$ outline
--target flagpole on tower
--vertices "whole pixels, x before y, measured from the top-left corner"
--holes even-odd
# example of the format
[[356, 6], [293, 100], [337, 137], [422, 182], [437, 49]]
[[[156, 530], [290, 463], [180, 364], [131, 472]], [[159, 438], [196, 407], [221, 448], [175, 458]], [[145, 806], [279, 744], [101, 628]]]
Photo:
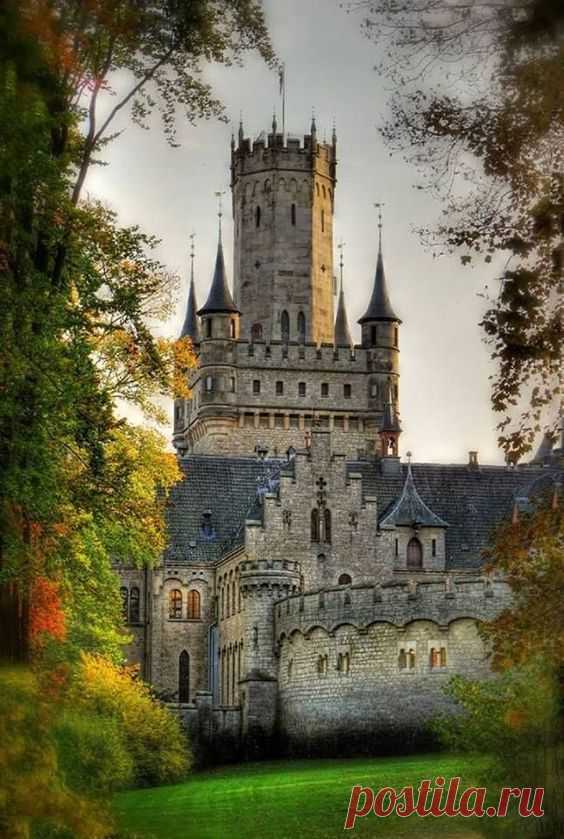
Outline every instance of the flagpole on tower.
[[279, 92], [282, 98], [282, 129], [283, 141], [285, 137], [285, 127], [286, 105], [286, 91], [285, 68], [285, 62], [279, 68]]

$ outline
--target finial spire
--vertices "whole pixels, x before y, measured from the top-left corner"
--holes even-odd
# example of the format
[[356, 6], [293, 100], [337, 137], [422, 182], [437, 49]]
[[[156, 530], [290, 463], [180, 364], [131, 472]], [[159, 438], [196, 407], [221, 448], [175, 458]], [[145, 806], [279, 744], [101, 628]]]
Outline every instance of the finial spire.
[[193, 232], [189, 235], [190, 241], [190, 278], [192, 284], [194, 281], [194, 268], [195, 246], [195, 233]]
[[225, 191], [219, 191], [214, 193], [218, 201], [218, 230], [219, 242], [222, 243], [222, 223], [223, 209], [222, 211], [223, 203], [223, 198]]
[[190, 241], [190, 280], [188, 298], [185, 318], [180, 335], [181, 338], [188, 337], [192, 340], [193, 344], [198, 344], [200, 340], [200, 328], [197, 316], [198, 307], [196, 299], [194, 272], [194, 267], [195, 249], [194, 245], [195, 233], [191, 233], [189, 237]]
[[333, 147], [335, 147], [337, 143], [336, 123], [335, 118], [333, 118], [332, 135], [332, 143]]
[[312, 138], [314, 138], [315, 137], [317, 132], [315, 114], [315, 110], [312, 106], [312, 115], [310, 131]]
[[276, 112], [274, 109], [273, 111], [272, 126], [272, 130], [273, 138], [275, 138], [277, 133], [277, 123]]
[[378, 202], [373, 205], [378, 209], [378, 220], [379, 242], [379, 250], [381, 253], [382, 247], [382, 230], [383, 226], [382, 217], [382, 208], [385, 204], [382, 202]]
[[243, 142], [244, 138], [243, 119], [242, 112], [241, 110], [240, 115], [239, 127], [238, 136], [239, 146], [241, 146]]
[[337, 247], [340, 253], [339, 259], [340, 277], [340, 292], [344, 291], [343, 290], [343, 278], [344, 256], [344, 248], [346, 243], [341, 239]]
[[339, 265], [340, 269], [340, 285], [336, 319], [334, 331], [335, 341], [335, 346], [347, 346], [350, 348], [353, 344], [350, 331], [346, 309], [344, 292], [343, 271], [344, 267], [343, 252], [345, 243], [341, 240], [338, 246], [340, 253]]

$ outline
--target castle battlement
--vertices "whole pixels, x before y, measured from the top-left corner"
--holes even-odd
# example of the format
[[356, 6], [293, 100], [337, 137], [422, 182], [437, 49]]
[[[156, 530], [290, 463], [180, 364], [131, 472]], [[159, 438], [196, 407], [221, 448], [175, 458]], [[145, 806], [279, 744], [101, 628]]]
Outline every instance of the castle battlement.
[[360, 632], [365, 631], [371, 623], [386, 622], [401, 628], [414, 621], [430, 621], [444, 627], [456, 619], [467, 618], [482, 621], [491, 620], [510, 603], [511, 595], [509, 585], [501, 579], [450, 574], [439, 580], [418, 580], [394, 581], [381, 584], [324, 589], [286, 598], [275, 604], [276, 638], [279, 642], [296, 630], [306, 635], [317, 626], [332, 634], [338, 626], [349, 624]]
[[305, 134], [300, 137], [292, 136], [285, 138], [283, 133], [262, 133], [256, 140], [240, 136], [238, 145], [232, 148], [231, 164], [233, 184], [239, 176], [258, 173], [273, 169], [309, 172], [314, 168], [321, 173], [325, 168], [327, 176], [334, 177], [333, 169], [336, 162], [336, 145], [325, 143], [318, 143], [316, 135]]
[[382, 329], [379, 344], [368, 349], [358, 345], [351, 348], [342, 346], [336, 347], [332, 344], [322, 344], [274, 341], [270, 342], [242, 340], [234, 341], [226, 348], [214, 339], [202, 341], [197, 358], [199, 367], [221, 364], [233, 364], [241, 368], [283, 369], [337, 372], [341, 371], [362, 373], [371, 372], [397, 374], [397, 366], [392, 359], [394, 355], [399, 358], [399, 349], [393, 345], [393, 338]]

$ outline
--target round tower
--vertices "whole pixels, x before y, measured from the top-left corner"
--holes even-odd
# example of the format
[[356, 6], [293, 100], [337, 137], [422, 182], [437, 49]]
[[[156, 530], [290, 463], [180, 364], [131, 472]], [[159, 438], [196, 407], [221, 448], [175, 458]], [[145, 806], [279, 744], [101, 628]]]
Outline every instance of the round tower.
[[239, 336], [240, 313], [233, 301], [227, 282], [220, 229], [219, 241], [213, 278], [208, 298], [203, 307], [197, 313], [201, 320], [201, 328], [199, 362], [199, 377], [196, 385], [199, 416], [206, 420], [207, 434], [223, 439], [236, 422], [237, 374], [235, 343]]
[[[244, 641], [245, 658], [244, 667], [245, 675], [240, 684], [243, 716], [242, 721], [242, 730], [248, 754], [258, 754], [266, 749], [275, 731], [278, 685], [278, 662], [274, 634], [275, 617], [274, 612], [276, 602], [298, 592], [300, 585], [299, 563], [291, 560], [248, 560], [241, 565], [240, 585], [245, 604], [244, 610], [245, 618]], [[248, 521], [247, 526], [248, 546], [253, 547], [257, 537], [255, 531], [260, 528], [260, 523]]]
[[367, 378], [368, 396], [368, 408], [371, 413], [378, 415], [384, 420], [385, 409], [391, 398], [396, 414], [399, 406], [399, 328], [401, 321], [393, 309], [387, 289], [382, 250], [382, 221], [379, 213], [379, 243], [376, 270], [371, 298], [366, 312], [359, 320], [362, 332], [362, 347], [368, 351], [368, 366], [369, 374]]
[[336, 177], [336, 137], [334, 133], [331, 144], [318, 142], [315, 120], [302, 140], [279, 133], [274, 118], [271, 132], [251, 142], [240, 127], [238, 144], [232, 146], [231, 175], [234, 227], [234, 286], [235, 302], [242, 312], [241, 337], [251, 340], [299, 341], [319, 343], [333, 343], [333, 218]]

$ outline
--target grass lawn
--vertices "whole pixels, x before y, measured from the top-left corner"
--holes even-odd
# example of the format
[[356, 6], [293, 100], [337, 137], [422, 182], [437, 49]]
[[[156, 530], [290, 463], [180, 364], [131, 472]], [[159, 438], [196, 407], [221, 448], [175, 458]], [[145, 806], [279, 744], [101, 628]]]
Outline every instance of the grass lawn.
[[332, 839], [349, 835], [365, 837], [432, 837], [464, 839], [479, 839], [492, 835], [489, 831], [502, 820], [486, 819], [395, 817], [380, 819], [371, 814], [357, 822], [354, 830], [343, 832], [343, 826], [352, 786], [356, 783], [376, 789], [385, 786], [399, 788], [411, 784], [417, 787], [421, 780], [441, 774], [447, 778], [460, 774], [463, 788], [476, 782], [478, 763], [448, 755], [411, 756], [413, 757], [256, 763], [219, 768], [196, 774], [183, 784], [126, 792], [116, 796], [115, 806], [122, 828], [143, 839], [316, 839]]

